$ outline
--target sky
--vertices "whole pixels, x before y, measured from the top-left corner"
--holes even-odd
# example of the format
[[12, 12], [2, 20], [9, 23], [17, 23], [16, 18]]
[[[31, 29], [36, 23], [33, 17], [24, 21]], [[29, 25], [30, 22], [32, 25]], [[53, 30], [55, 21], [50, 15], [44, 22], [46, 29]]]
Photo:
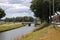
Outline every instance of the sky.
[[29, 3], [33, 0], [0, 0], [0, 7], [5, 10], [6, 16], [3, 18], [10, 17], [8, 18], [14, 17], [16, 17], [19, 16], [17, 17], [22, 16], [30, 16], [34, 17], [34, 15], [32, 11], [31, 12], [30, 7], [31, 3]]

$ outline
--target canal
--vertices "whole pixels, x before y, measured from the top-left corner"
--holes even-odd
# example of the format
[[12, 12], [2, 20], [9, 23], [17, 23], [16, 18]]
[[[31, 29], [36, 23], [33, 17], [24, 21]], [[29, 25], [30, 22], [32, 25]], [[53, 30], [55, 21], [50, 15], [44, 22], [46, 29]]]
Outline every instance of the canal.
[[35, 26], [34, 24], [31, 24], [31, 26], [26, 25], [26, 26], [19, 28], [8, 31], [0, 33], [0, 40], [12, 40], [18, 36], [20, 35], [21, 36], [34, 30]]

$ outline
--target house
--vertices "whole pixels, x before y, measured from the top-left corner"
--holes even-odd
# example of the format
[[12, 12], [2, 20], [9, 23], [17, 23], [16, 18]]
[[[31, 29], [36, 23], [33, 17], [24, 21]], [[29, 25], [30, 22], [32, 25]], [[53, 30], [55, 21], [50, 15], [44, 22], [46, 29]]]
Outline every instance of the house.
[[60, 15], [58, 13], [54, 13], [56, 14], [52, 16], [53, 21], [51, 22], [53, 23], [60, 24]]

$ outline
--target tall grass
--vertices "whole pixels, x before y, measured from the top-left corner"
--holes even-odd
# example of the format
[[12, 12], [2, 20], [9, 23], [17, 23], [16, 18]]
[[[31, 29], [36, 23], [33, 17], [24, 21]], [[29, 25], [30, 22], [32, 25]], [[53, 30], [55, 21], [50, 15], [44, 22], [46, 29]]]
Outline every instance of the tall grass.
[[7, 23], [5, 22], [0, 22], [0, 25]]
[[18, 22], [17, 23], [9, 22], [11, 23], [7, 22], [6, 24], [2, 23], [4, 25], [0, 25], [0, 32], [1, 32], [13, 29], [24, 26], [23, 24]]

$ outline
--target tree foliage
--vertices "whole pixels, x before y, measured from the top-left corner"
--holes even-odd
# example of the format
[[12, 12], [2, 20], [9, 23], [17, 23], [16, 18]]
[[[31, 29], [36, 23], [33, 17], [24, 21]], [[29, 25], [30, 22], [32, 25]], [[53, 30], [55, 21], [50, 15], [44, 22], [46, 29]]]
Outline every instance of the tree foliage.
[[34, 20], [34, 18], [26, 16], [25, 17], [21, 17], [11, 18], [5, 18], [5, 22], [33, 22]]
[[[53, 0], [32, 0], [32, 2], [30, 3], [32, 3], [30, 7], [32, 11], [33, 13], [34, 11], [35, 16], [41, 18], [39, 19], [44, 20], [48, 22], [49, 22], [49, 16], [53, 15]], [[60, 11], [60, 0], [54, 0], [54, 12]]]
[[1, 8], [0, 9], [0, 19], [4, 17], [6, 15], [4, 10]]

